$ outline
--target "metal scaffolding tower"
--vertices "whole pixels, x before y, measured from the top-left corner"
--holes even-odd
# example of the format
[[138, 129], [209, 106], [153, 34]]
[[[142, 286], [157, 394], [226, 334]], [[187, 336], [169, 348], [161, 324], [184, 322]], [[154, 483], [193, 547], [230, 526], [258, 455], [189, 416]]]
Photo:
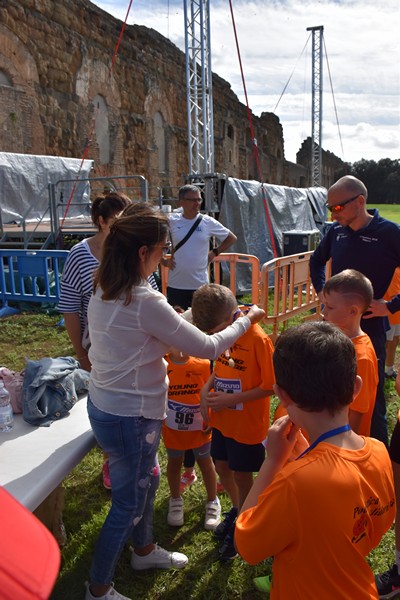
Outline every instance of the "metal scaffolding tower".
[[189, 175], [214, 173], [213, 105], [212, 96], [212, 78], [210, 32], [209, 0], [183, 0], [184, 6], [185, 30], [186, 76], [187, 92], [188, 128], [189, 152]]
[[311, 152], [311, 186], [320, 186], [322, 178], [322, 103], [323, 81], [323, 63], [322, 59], [323, 39], [322, 41], [324, 26], [318, 26], [314, 27], [308, 27], [306, 31], [312, 31], [312, 129]]

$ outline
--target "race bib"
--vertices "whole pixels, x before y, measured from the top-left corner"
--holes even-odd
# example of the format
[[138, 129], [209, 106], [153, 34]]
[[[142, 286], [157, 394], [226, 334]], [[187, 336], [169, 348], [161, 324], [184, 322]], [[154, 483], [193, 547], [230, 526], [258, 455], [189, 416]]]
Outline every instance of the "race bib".
[[168, 400], [167, 407], [166, 426], [174, 430], [183, 431], [196, 431], [203, 430], [203, 419], [200, 410], [200, 404], [192, 405], [194, 404], [185, 404], [169, 399]]
[[[241, 393], [242, 389], [241, 380], [237, 379], [231, 379], [215, 377], [214, 382], [214, 389], [216, 392], [233, 393]], [[229, 407], [229, 409], [234, 410], [243, 410], [243, 403], [238, 403], [233, 407]]]

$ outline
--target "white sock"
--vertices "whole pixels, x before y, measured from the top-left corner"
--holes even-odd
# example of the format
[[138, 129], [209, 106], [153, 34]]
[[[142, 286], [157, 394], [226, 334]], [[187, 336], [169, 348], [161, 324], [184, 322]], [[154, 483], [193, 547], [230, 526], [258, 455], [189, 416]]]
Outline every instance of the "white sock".
[[393, 374], [394, 369], [394, 365], [390, 366], [385, 366], [385, 370], [386, 374], [390, 375]]
[[395, 554], [395, 560], [397, 567], [399, 575], [400, 573], [400, 549], [399, 551], [396, 547]]

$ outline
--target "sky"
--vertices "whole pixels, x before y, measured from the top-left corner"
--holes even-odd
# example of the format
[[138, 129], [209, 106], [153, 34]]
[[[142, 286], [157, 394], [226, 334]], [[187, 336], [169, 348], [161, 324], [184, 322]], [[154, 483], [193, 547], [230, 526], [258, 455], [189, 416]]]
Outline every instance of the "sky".
[[[250, 109], [257, 116], [264, 112], [273, 112], [278, 116], [283, 127], [286, 159], [295, 162], [296, 154], [305, 138], [311, 135], [311, 96], [312, 50], [310, 33], [306, 27], [324, 26], [322, 147], [350, 163], [363, 159], [378, 161], [382, 158], [400, 159], [400, 0], [231, 0]], [[211, 42], [212, 71], [230, 83], [233, 90], [244, 104], [245, 100], [232, 22], [229, 0], [210, 0]], [[132, 0], [128, 23], [144, 25], [156, 30], [184, 51], [184, 1], [190, 6], [189, 0]], [[94, 1], [95, 5], [124, 21], [129, 7], [129, 0]], [[278, 101], [286, 85], [285, 93]]]

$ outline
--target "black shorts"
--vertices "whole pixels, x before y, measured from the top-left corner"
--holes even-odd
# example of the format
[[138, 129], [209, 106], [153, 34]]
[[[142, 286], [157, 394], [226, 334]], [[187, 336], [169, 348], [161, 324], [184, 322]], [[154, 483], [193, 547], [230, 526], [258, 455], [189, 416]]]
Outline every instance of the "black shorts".
[[389, 450], [389, 454], [392, 461], [400, 465], [400, 423], [398, 419], [394, 428], [390, 443]]
[[227, 461], [229, 467], [232, 471], [245, 472], [258, 472], [265, 459], [265, 449], [262, 443], [252, 445], [239, 442], [231, 438], [225, 437], [219, 430], [214, 428], [212, 432], [211, 451], [211, 457], [215, 460]]
[[170, 305], [174, 306], [178, 306], [185, 310], [191, 307], [192, 299], [193, 295], [196, 290], [176, 289], [178, 288], [167, 287], [167, 300]]

